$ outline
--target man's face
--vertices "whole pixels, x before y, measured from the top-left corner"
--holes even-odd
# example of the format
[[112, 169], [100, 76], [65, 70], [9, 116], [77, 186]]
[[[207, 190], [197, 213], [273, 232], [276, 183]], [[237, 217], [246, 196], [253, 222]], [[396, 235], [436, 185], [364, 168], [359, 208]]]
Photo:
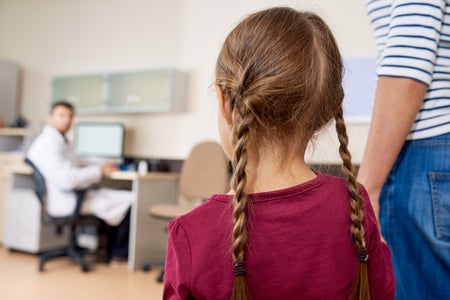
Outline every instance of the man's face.
[[53, 110], [49, 117], [48, 122], [49, 120], [49, 125], [53, 127], [59, 131], [60, 133], [64, 135], [71, 127], [73, 119], [73, 111], [70, 109], [64, 106], [56, 106]]

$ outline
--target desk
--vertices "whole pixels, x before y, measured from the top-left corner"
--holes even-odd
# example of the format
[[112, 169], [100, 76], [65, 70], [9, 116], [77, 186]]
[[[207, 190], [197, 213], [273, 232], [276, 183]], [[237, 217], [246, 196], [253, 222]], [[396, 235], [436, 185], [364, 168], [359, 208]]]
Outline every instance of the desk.
[[128, 265], [130, 271], [140, 268], [143, 263], [150, 259], [154, 259], [158, 260], [164, 258], [167, 238], [166, 230], [167, 222], [153, 219], [148, 216], [148, 206], [152, 204], [163, 202], [168, 203], [176, 203], [178, 199], [178, 173], [148, 173], [145, 175], [139, 175], [135, 172], [114, 172], [104, 180], [125, 181], [132, 181], [132, 191], [135, 196], [135, 201], [132, 205], [130, 219], [130, 235]]
[[[101, 186], [120, 188], [130, 188], [135, 197], [131, 207], [130, 224], [130, 236], [129, 247], [128, 270], [133, 271], [141, 267], [144, 262], [150, 259], [161, 260], [164, 258], [167, 236], [165, 232], [166, 222], [150, 218], [147, 213], [147, 207], [152, 204], [161, 202], [170, 203], [176, 203], [178, 199], [178, 173], [148, 173], [144, 175], [139, 175], [135, 172], [122, 172], [118, 171], [111, 174], [107, 177], [102, 179]], [[34, 185], [31, 168], [24, 166], [12, 170], [12, 186], [11, 194], [16, 189], [21, 191], [28, 190], [34, 190]], [[5, 246], [8, 247], [9, 242], [5, 240]]]

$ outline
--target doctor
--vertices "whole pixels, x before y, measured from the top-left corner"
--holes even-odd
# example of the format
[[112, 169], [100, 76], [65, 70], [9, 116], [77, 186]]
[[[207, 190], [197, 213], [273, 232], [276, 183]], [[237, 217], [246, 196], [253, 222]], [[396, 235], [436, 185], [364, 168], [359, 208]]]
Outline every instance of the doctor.
[[[65, 136], [71, 127], [74, 115], [74, 107], [68, 102], [61, 101], [53, 103], [47, 125], [29, 148], [27, 156], [42, 173], [46, 181], [48, 203], [47, 209], [49, 214], [53, 216], [64, 216], [72, 213], [75, 208], [76, 202], [75, 193], [71, 190], [87, 188], [93, 184], [98, 183], [103, 176], [117, 170], [117, 166], [113, 163], [106, 163], [102, 165], [88, 165], [84, 163], [75, 154], [70, 143]], [[131, 191], [116, 190], [104, 188], [88, 190], [81, 208], [81, 214], [92, 214], [105, 221], [108, 225], [113, 226], [113, 246], [110, 250], [113, 258], [126, 259], [128, 252], [129, 224], [129, 208], [133, 199]]]

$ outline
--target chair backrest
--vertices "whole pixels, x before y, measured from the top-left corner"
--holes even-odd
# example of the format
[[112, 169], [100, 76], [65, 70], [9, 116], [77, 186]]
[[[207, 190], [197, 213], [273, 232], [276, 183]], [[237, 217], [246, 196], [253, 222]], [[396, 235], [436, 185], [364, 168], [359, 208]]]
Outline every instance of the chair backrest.
[[76, 205], [74, 211], [71, 215], [58, 217], [53, 216], [48, 213], [46, 204], [47, 196], [46, 182], [44, 177], [37, 167], [35, 166], [33, 162], [26, 158], [25, 161], [33, 170], [33, 177], [35, 185], [35, 193], [40, 201], [42, 210], [41, 211], [42, 220], [46, 223], [51, 222], [64, 223], [71, 222], [75, 220], [79, 217], [79, 212], [81, 205], [83, 199], [87, 189], [79, 190], [74, 190], [75, 195], [77, 200]]
[[180, 193], [186, 200], [191, 201], [205, 200], [215, 193], [226, 193], [229, 189], [229, 162], [220, 144], [216, 142], [208, 141], [197, 144], [191, 151], [188, 157], [185, 161], [182, 166], [179, 185]]
[[25, 162], [32, 168], [33, 172], [33, 176], [35, 185], [35, 192], [43, 208], [45, 207], [46, 191], [46, 185], [44, 176], [42, 174], [36, 166], [27, 158], [26, 157]]

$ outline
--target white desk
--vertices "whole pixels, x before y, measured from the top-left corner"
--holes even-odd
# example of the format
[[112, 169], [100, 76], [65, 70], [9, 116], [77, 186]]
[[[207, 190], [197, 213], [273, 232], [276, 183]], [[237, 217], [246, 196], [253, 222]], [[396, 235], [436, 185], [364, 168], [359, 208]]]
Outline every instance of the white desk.
[[[100, 185], [119, 188], [130, 188], [135, 196], [135, 200], [131, 207], [130, 224], [130, 233], [129, 250], [128, 267], [130, 271], [140, 268], [143, 263], [150, 259], [160, 260], [164, 259], [167, 236], [165, 229], [168, 222], [153, 219], [148, 216], [147, 211], [147, 207], [152, 204], [161, 202], [170, 203], [175, 203], [178, 199], [178, 173], [148, 173], [145, 175], [139, 175], [135, 172], [122, 172], [118, 171], [103, 179]], [[22, 191], [25, 189], [30, 190], [34, 190], [34, 183], [31, 175], [32, 171], [27, 165], [13, 170], [12, 176], [12, 193], [16, 188]], [[8, 241], [4, 244], [8, 247]]]
[[147, 212], [149, 205], [162, 202], [167, 203], [176, 203], [178, 200], [178, 173], [148, 173], [145, 175], [139, 175], [135, 172], [114, 172], [108, 177], [115, 181], [119, 180], [132, 181], [132, 191], [135, 195], [135, 203], [131, 206], [130, 227], [130, 235], [128, 265], [130, 271], [140, 268], [143, 263], [150, 259], [164, 259], [167, 237], [166, 230], [167, 222], [150, 218]]

